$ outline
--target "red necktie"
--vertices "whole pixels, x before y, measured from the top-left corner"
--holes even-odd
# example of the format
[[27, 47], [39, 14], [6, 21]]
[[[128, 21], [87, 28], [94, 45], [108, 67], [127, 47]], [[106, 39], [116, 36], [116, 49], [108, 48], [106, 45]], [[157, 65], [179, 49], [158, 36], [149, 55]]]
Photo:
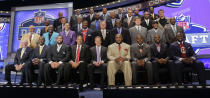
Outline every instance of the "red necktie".
[[121, 49], [121, 45], [119, 43], [118, 48], [120, 52]]
[[86, 41], [86, 36], [87, 30], [84, 30], [82, 31], [84, 42]]
[[180, 46], [181, 52], [181, 56], [182, 58], [186, 58], [186, 51], [185, 47], [183, 43], [182, 43], [178, 46]]
[[80, 45], [78, 45], [77, 50], [76, 63], [80, 62], [79, 61], [80, 53]]

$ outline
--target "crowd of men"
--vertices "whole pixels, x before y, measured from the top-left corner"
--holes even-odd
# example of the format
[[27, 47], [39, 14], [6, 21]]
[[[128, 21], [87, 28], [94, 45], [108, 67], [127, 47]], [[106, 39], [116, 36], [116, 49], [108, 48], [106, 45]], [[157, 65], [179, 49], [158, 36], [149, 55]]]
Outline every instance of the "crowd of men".
[[[144, 68], [147, 73], [148, 85], [160, 85], [160, 73], [159, 69], [164, 68], [168, 69], [170, 79], [169, 81], [174, 85], [178, 85], [183, 83], [183, 69], [186, 67], [191, 67], [199, 76], [199, 80], [200, 84], [205, 85], [205, 81], [203, 73], [204, 71], [204, 66], [202, 62], [198, 61], [191, 45], [185, 41], [185, 34], [183, 28], [177, 25], [175, 17], [169, 18], [164, 17], [164, 10], [159, 10], [157, 15], [153, 12], [155, 8], [151, 7], [143, 12], [143, 16], [139, 14], [139, 8], [125, 12], [124, 13], [122, 8], [118, 8], [118, 13], [111, 11], [108, 15], [107, 8], [103, 8], [101, 15], [92, 8], [89, 9], [89, 14], [85, 18], [80, 12], [80, 10], [76, 10], [75, 15], [71, 16], [69, 23], [66, 17], [63, 17], [63, 13], [58, 13], [59, 18], [54, 21], [53, 25], [50, 25], [46, 19], [45, 23], [46, 27], [42, 30], [40, 34], [35, 33], [35, 28], [32, 24], [29, 28], [29, 33], [23, 35], [20, 42], [20, 47], [17, 51], [16, 55], [14, 59], [14, 64], [5, 66], [5, 78], [8, 82], [7, 85], [11, 85], [10, 75], [12, 71], [22, 72], [22, 75], [20, 85], [27, 83], [31, 85], [34, 80], [34, 70], [39, 68], [38, 85], [43, 83], [46, 85], [50, 85], [54, 83], [58, 85], [67, 85], [73, 83], [75, 79], [79, 79], [80, 89], [83, 89], [82, 85], [88, 81], [91, 85], [91, 88], [95, 86], [95, 77], [94, 73], [97, 69], [100, 74], [100, 85], [103, 89], [107, 75], [108, 86], [115, 86], [115, 75], [120, 69], [124, 75], [124, 82], [126, 86], [138, 84], [138, 70]], [[79, 77], [75, 77], [77, 73], [79, 73]]]

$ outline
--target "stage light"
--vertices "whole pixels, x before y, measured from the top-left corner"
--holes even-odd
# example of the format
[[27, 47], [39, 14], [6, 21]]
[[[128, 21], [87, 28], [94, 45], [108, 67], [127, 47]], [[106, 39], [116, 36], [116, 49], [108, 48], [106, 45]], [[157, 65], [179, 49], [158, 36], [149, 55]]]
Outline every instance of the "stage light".
[[134, 87], [137, 89], [141, 89], [143, 87], [139, 86]]
[[177, 87], [175, 86], [169, 86], [169, 88], [173, 88], [172, 89]]
[[210, 88], [210, 86], [206, 86], [206, 88]]
[[149, 89], [151, 87], [146, 86], [142, 88], [146, 89]]
[[187, 86], [187, 88], [193, 88], [193, 86]]
[[196, 88], [204, 88], [201, 86], [196, 86]]
[[168, 87], [166, 86], [161, 86], [160, 88], [164, 89]]
[[184, 88], [184, 86], [178, 86], [178, 88]]
[[159, 88], [156, 86], [151, 87], [154, 89], [155, 89]]
[[123, 86], [121, 86], [117, 88], [121, 89], [125, 89], [125, 87]]
[[133, 87], [132, 86], [128, 86], [127, 89], [133, 89]]

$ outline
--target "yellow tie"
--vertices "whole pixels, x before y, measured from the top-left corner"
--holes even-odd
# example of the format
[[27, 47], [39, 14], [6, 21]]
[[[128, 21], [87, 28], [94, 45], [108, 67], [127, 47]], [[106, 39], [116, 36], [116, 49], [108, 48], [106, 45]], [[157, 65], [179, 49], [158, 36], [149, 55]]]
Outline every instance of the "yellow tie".
[[22, 60], [22, 57], [25, 51], [25, 49], [22, 49], [21, 54], [20, 58], [21, 57]]
[[39, 52], [40, 56], [41, 55], [43, 48], [44, 47], [40, 47]]

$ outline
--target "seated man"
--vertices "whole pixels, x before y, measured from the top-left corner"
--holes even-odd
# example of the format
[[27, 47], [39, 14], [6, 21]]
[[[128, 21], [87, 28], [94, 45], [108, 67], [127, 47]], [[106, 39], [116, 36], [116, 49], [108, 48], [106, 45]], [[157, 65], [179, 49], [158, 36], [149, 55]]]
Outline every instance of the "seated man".
[[159, 34], [155, 34], [154, 37], [154, 39], [155, 43], [151, 45], [151, 56], [154, 73], [154, 80], [158, 86], [159, 85], [160, 85], [159, 73], [159, 69], [161, 68], [165, 68], [169, 70], [170, 74], [173, 84], [173, 85], [177, 84], [175, 82], [175, 71], [174, 73], [175, 69], [173, 63], [173, 61], [171, 60], [169, 60], [169, 56], [168, 51], [169, 51], [167, 45], [165, 43], [161, 43], [160, 40], [160, 36]]
[[197, 60], [196, 61], [195, 53], [191, 45], [192, 44], [190, 44], [186, 42], [184, 42], [183, 34], [181, 33], [177, 33], [176, 37], [177, 39], [177, 41], [171, 44], [170, 48], [171, 52], [171, 55], [175, 61], [175, 65], [177, 68], [177, 73], [176, 73], [178, 76], [178, 83], [181, 85], [183, 77], [182, 79], [183, 74], [182, 73], [184, 68], [186, 67], [190, 67], [199, 74], [200, 78], [199, 83], [203, 85], [207, 84], [206, 83], [204, 76], [204, 64], [201, 62]]
[[31, 69], [27, 71], [31, 76], [30, 80], [32, 83], [33, 78], [32, 80], [33, 75], [32, 77], [33, 71], [35, 69], [39, 69], [38, 80], [39, 81], [38, 84], [44, 83], [45, 82], [44, 73], [44, 66], [47, 62], [47, 56], [48, 50], [48, 46], [44, 45], [45, 40], [44, 37], [41, 36], [39, 39], [39, 45], [38, 47], [34, 49], [32, 60], [32, 64]]
[[89, 79], [91, 84], [91, 88], [93, 88], [95, 85], [94, 80], [94, 76], [93, 74], [94, 70], [99, 69], [101, 73], [100, 74], [101, 77], [100, 82], [101, 88], [103, 89], [105, 75], [106, 71], [105, 73], [106, 69], [106, 64], [105, 64], [107, 61], [107, 48], [103, 46], [101, 46], [101, 38], [102, 37], [99, 36], [95, 37], [95, 42], [96, 46], [94, 46], [91, 48], [90, 48], [92, 56], [91, 64], [88, 67]]
[[74, 75], [78, 69], [79, 70], [79, 74], [80, 82], [79, 88], [82, 92], [83, 88], [83, 85], [85, 81], [87, 69], [87, 66], [90, 60], [90, 57], [89, 52], [90, 54], [89, 48], [85, 45], [82, 44], [83, 40], [82, 41], [82, 36], [80, 35], [78, 35], [76, 40], [77, 44], [78, 45], [74, 45], [70, 48], [72, 48], [72, 55], [71, 53], [72, 60], [71, 58], [68, 64], [68, 66], [66, 66], [67, 68], [66, 67], [64, 71], [65, 75], [65, 76], [68, 80], [69, 76], [70, 71], [69, 73], [70, 69]]
[[21, 45], [22, 48], [19, 48], [17, 51], [16, 55], [14, 59], [14, 64], [10, 65], [7, 65], [5, 69], [5, 80], [7, 80], [7, 85], [11, 85], [11, 71], [21, 71], [22, 73], [20, 85], [24, 85], [22, 84], [26, 82], [28, 83], [29, 82], [28, 78], [29, 78], [28, 74], [26, 72], [26, 68], [31, 64], [31, 60], [33, 49], [28, 47], [27, 48], [28, 44], [27, 40], [22, 40], [21, 43], [22, 47]]
[[132, 63], [133, 79], [134, 84], [138, 83], [137, 82], [138, 73], [137, 75], [137, 73], [139, 69], [139, 68], [144, 67], [145, 67], [145, 68], [147, 71], [148, 80], [148, 84], [151, 84], [149, 85], [153, 84], [153, 69], [151, 61], [150, 63], [151, 57], [150, 48], [148, 44], [144, 43], [143, 40], [144, 40], [142, 35], [140, 34], [138, 34], [136, 38], [137, 42], [138, 43], [136, 43], [131, 46], [131, 51]]
[[57, 79], [56, 84], [59, 85], [63, 84], [65, 83], [64, 74], [63, 76], [64, 70], [64, 66], [65, 68], [66, 64], [70, 58], [70, 55], [71, 51], [69, 46], [64, 44], [63, 43], [63, 37], [59, 35], [58, 37], [57, 35], [56, 41], [57, 39], [57, 44], [52, 46], [49, 48], [48, 59], [48, 63], [45, 64], [45, 73], [46, 85], [51, 85], [49, 84], [53, 83], [53, 79], [52, 75], [56, 74], [56, 69], [58, 73], [57, 74]]
[[118, 34], [117, 34], [115, 38], [116, 42], [108, 46], [108, 49], [107, 56], [110, 61], [109, 60], [107, 68], [108, 80], [108, 85], [110, 86], [114, 86], [115, 84], [115, 74], [116, 74], [118, 70], [120, 70], [124, 73], [125, 85], [127, 86], [131, 86], [132, 84], [132, 73], [130, 61], [130, 45], [127, 44], [121, 41], [123, 40], [122, 35]]

